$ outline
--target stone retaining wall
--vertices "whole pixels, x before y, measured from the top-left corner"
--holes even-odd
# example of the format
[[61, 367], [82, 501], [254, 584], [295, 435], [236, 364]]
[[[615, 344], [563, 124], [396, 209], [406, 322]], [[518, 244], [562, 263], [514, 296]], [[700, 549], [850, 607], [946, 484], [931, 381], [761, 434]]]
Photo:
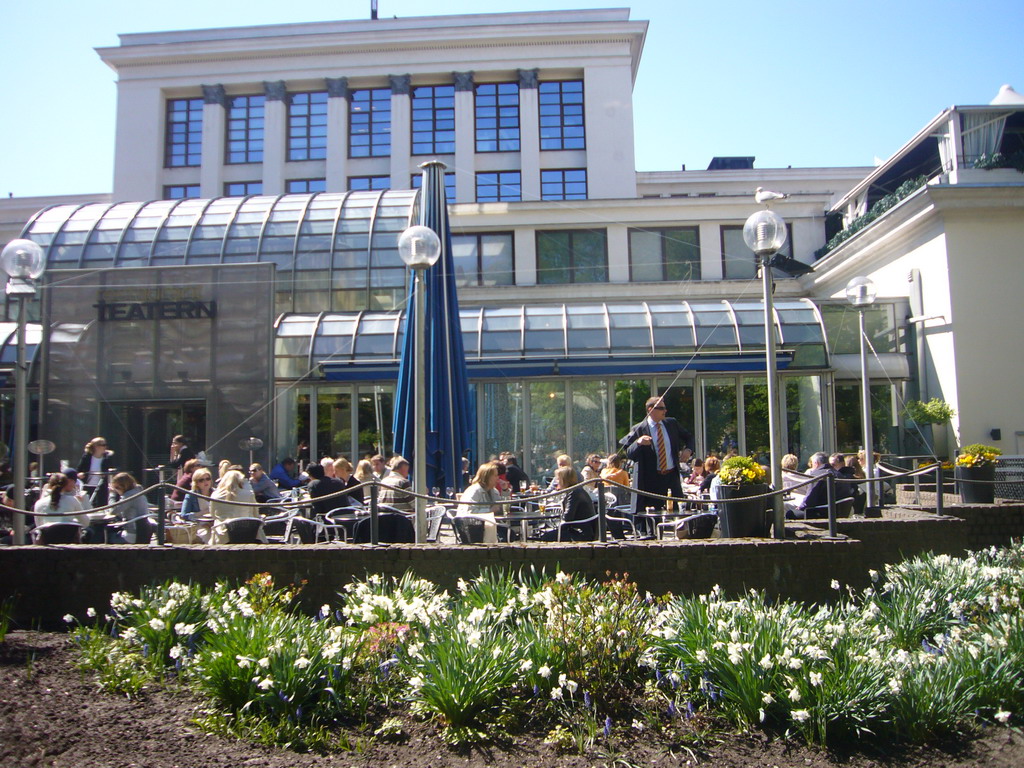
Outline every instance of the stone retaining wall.
[[539, 568], [580, 572], [594, 579], [624, 573], [650, 593], [701, 594], [718, 584], [730, 594], [754, 588], [775, 596], [809, 602], [827, 601], [836, 595], [829, 585], [833, 579], [859, 588], [869, 584], [868, 571], [925, 551], [955, 554], [1024, 536], [1024, 505], [955, 509], [960, 517], [939, 517], [922, 511], [888, 510], [885, 519], [840, 520], [839, 532], [849, 538], [829, 541], [819, 523], [793, 525], [789, 540], [753, 539], [717, 539], [671, 542], [449, 546], [430, 545], [206, 546], [147, 547], [70, 545], [46, 547], [0, 548], [0, 598], [17, 594], [16, 620], [24, 626], [34, 623], [53, 628], [67, 612], [82, 617], [90, 605], [103, 614], [113, 591], [135, 591], [141, 586], [174, 578], [208, 584], [221, 580], [243, 580], [257, 572], [270, 572], [280, 585], [308, 581], [303, 597], [310, 606], [337, 602], [334, 594], [352, 579], [375, 573], [400, 576], [409, 569], [450, 589], [460, 577], [471, 578], [483, 567]]

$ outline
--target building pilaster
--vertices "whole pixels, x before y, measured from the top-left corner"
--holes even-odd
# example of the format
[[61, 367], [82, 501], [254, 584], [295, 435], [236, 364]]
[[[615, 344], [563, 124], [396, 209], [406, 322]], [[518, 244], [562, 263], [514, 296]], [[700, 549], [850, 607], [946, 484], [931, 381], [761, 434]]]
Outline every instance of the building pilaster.
[[328, 96], [327, 107], [327, 129], [326, 188], [328, 192], [342, 192], [347, 190], [348, 162], [348, 151], [350, 92], [347, 77], [326, 78], [325, 83]]
[[411, 102], [410, 93], [411, 75], [406, 75], [390, 76], [391, 98], [391, 158], [390, 173], [392, 189], [406, 189], [410, 188], [411, 138]]
[[223, 197], [223, 171], [225, 159], [226, 119], [227, 98], [223, 85], [202, 85], [204, 105], [203, 114], [200, 178], [200, 193], [203, 198]]
[[453, 72], [455, 95], [455, 148], [456, 200], [448, 202], [475, 202], [475, 130], [474, 107], [474, 85], [473, 72]]
[[538, 201], [541, 197], [540, 174], [538, 69], [519, 70], [520, 134], [521, 186], [522, 201]]
[[276, 195], [285, 192], [284, 177], [285, 173], [287, 118], [289, 99], [285, 82], [281, 81], [263, 82], [265, 95], [264, 118], [264, 143], [262, 176], [263, 194]]

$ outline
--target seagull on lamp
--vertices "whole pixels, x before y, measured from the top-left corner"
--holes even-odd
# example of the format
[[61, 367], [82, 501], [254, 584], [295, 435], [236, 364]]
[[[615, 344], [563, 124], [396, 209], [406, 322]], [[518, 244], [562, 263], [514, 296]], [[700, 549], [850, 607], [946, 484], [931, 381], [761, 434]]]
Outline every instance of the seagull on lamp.
[[770, 208], [770, 204], [775, 201], [789, 198], [789, 194], [763, 189], [761, 186], [755, 189], [755, 202], [765, 204], [766, 208]]

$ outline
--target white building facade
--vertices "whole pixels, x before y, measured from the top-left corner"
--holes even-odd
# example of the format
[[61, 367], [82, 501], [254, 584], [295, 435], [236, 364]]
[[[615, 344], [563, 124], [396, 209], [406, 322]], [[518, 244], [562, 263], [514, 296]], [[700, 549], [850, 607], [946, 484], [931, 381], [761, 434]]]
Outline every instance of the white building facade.
[[[256, 301], [253, 318], [272, 308], [272, 349], [261, 326], [229, 375], [216, 376], [222, 337], [246, 347], [244, 328], [202, 317], [96, 317], [97, 296], [50, 305], [43, 327], [76, 330], [41, 348], [39, 430], [68, 452], [89, 432], [111, 433], [125, 423], [145, 425], [140, 446], [160, 446], [167, 430], [205, 430], [191, 439], [232, 457], [240, 435], [261, 436], [269, 461], [307, 446], [312, 455], [357, 455], [389, 449], [390, 413], [407, 279], [393, 242], [412, 214], [420, 163], [436, 158], [448, 165], [448, 192], [476, 422], [474, 461], [505, 449], [517, 451], [531, 473], [545, 471], [556, 453], [606, 452], [640, 414], [647, 394], [662, 392], [703, 453], [733, 449], [764, 456], [768, 440], [758, 268], [740, 233], [759, 185], [790, 194], [774, 207], [790, 224], [785, 255], [816, 270], [797, 278], [779, 270], [776, 291], [786, 449], [805, 457], [814, 450], [859, 447], [859, 374], [842, 287], [854, 272], [876, 278], [881, 294], [870, 315], [878, 353], [872, 368], [876, 445], [889, 454], [921, 450], [901, 429], [901, 402], [912, 395], [940, 396], [957, 404], [961, 415], [946, 443], [1002, 426], [1005, 441], [1024, 427], [1019, 405], [967, 393], [961, 383], [989, 351], [955, 345], [951, 323], [990, 288], [985, 269], [1009, 269], [1017, 254], [1020, 180], [963, 182], [969, 160], [947, 170], [937, 154], [936, 183], [917, 195], [932, 206], [913, 225], [939, 227], [920, 243], [874, 235], [911, 210], [912, 197], [815, 261], [833, 231], [870, 208], [878, 169], [754, 169], [753, 158], [718, 158], [708, 171], [635, 172], [632, 92], [648, 25], [621, 9], [358, 21], [122, 35], [120, 45], [98, 51], [117, 74], [118, 116], [112, 201], [57, 201], [3, 234], [31, 236], [47, 248], [51, 270], [74, 269], [80, 290], [97, 290], [85, 275], [123, 273], [129, 285], [161, 284], [152, 301], [179, 301], [192, 273], [230, 281], [228, 265], [268, 264], [270, 287], [256, 288], [261, 270], [245, 272], [249, 292], [189, 293], [187, 301]], [[134, 339], [135, 350], [92, 375], [89, 403], [70, 413], [73, 392], [46, 391], [47, 367], [75, 359], [70, 347], [101, 330]], [[981, 249], [994, 254], [980, 271], [957, 254]], [[906, 320], [926, 314], [946, 317], [947, 330]], [[248, 364], [255, 387], [244, 390], [235, 374]], [[905, 278], [913, 268], [926, 275], [924, 293]], [[159, 458], [147, 447], [135, 449], [139, 466]], [[163, 368], [142, 362], [147, 355], [172, 356]], [[905, 173], [898, 156], [889, 176]]]

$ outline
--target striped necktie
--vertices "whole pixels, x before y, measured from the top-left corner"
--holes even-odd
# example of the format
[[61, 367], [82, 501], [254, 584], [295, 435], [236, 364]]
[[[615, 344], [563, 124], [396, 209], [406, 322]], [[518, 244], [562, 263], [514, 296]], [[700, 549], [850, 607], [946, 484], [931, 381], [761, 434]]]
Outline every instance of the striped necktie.
[[658, 465], [659, 471], [664, 472], [669, 469], [668, 465], [666, 443], [666, 437], [664, 428], [661, 422], [657, 422], [656, 426], [658, 434], [658, 445], [657, 449], [658, 457]]

